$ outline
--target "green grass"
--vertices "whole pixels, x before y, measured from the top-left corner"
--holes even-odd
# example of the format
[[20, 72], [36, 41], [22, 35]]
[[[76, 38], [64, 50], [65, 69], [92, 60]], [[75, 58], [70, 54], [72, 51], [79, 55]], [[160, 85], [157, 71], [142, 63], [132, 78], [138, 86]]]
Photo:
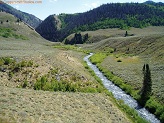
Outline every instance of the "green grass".
[[97, 53], [93, 55], [90, 59], [93, 64], [97, 64], [102, 62], [107, 56], [106, 53]]
[[55, 70], [51, 70], [51, 72], [49, 72], [49, 74], [43, 76], [36, 80], [38, 81], [35, 82], [34, 89], [35, 90], [39, 90], [50, 91], [54, 91], [71, 92], [76, 92], [93, 93], [100, 93], [104, 91], [104, 90], [103, 86], [100, 83], [96, 82], [98, 83], [88, 81], [84, 82], [82, 82], [80, 78], [79, 78], [77, 74], [69, 75], [70, 76], [70, 80], [63, 79], [57, 80], [57, 78], [55, 77], [51, 77], [49, 76], [58, 75], [58, 71], [57, 69]]
[[127, 116], [135, 123], [150, 123], [138, 115], [138, 113], [133, 109], [126, 105], [125, 104], [122, 100], [120, 100], [116, 102], [116, 103], [121, 110], [123, 111], [127, 114], [129, 114]]
[[126, 83], [125, 82], [123, 79], [115, 75], [111, 72], [105, 68], [104, 68], [99, 64], [97, 64], [97, 66], [102, 73], [110, 80], [116, 85], [118, 86], [124, 91], [128, 94], [130, 94], [134, 99], [138, 99], [139, 98], [138, 91], [137, 91], [131, 86]]
[[90, 50], [85, 50], [80, 47], [79, 47], [75, 45], [68, 45], [58, 44], [60, 45], [55, 45], [54, 48], [56, 48], [64, 50], [71, 50], [79, 52], [82, 52], [88, 54], [90, 53]]
[[149, 100], [147, 101], [145, 106], [150, 112], [154, 114], [159, 118], [162, 123], [164, 122], [164, 105], [163, 105], [157, 101], [155, 97], [151, 96]]
[[0, 66], [4, 65], [8, 65], [16, 61], [11, 58], [7, 57], [2, 57], [4, 58], [0, 58]]
[[18, 39], [27, 40], [29, 39], [25, 36], [14, 33], [14, 30], [10, 28], [0, 28], [0, 36], [1, 36], [5, 38], [14, 37], [12, 38]]

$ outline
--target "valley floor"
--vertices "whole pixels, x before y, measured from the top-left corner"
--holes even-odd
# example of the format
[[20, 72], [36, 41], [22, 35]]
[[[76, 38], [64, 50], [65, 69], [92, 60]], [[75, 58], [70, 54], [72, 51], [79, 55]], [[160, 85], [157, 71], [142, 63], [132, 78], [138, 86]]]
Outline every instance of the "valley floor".
[[[118, 109], [108, 96], [98, 93], [90, 94], [92, 93], [84, 93], [54, 92], [40, 91], [36, 91], [32, 89], [26, 89], [16, 88], [24, 80], [24, 76], [21, 72], [14, 75], [12, 79], [8, 78], [7, 73], [1, 71], [0, 74], [1, 79], [0, 80], [0, 123], [15, 123], [13, 122], [22, 123], [40, 123], [47, 122], [51, 123], [56, 122], [60, 123], [73, 122], [85, 122], [91, 123], [95, 122], [100, 123], [123, 123], [121, 122], [127, 123], [131, 122], [123, 112]], [[72, 74], [76, 73], [77, 75], [81, 76], [84, 80], [94, 81], [92, 82], [96, 81], [84, 67], [82, 63], [85, 54], [77, 52], [64, 50], [59, 50], [52, 47], [55, 44], [48, 42], [44, 42], [35, 41], [35, 43], [31, 41], [23, 41], [25, 42], [14, 40], [10, 41], [5, 39], [0, 41], [0, 57], [11, 57], [19, 61], [24, 60], [32, 60], [36, 64], [38, 64], [38, 67], [32, 67], [31, 70], [35, 74], [36, 70], [40, 76], [48, 73], [53, 67], [57, 67]], [[27, 73], [27, 78], [30, 81], [29, 75]], [[31, 80], [32, 82], [35, 80]]]

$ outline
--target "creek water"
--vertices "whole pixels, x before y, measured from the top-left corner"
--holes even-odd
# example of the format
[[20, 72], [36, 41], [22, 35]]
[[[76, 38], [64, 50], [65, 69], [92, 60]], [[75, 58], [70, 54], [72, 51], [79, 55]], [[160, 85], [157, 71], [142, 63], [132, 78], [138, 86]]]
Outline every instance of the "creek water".
[[125, 104], [126, 104], [137, 111], [139, 115], [151, 123], [160, 123], [160, 121], [154, 116], [156, 115], [154, 115], [149, 112], [144, 108], [141, 108], [137, 102], [137, 101], [133, 99], [130, 95], [127, 94], [121, 89], [117, 86], [115, 85], [102, 74], [104, 73], [100, 72], [100, 71], [97, 67], [97, 66], [91, 63], [89, 59], [93, 54], [94, 53], [90, 53], [90, 55], [89, 55], [85, 57], [84, 56], [84, 61], [86, 61], [88, 65], [95, 73], [102, 81], [104, 86], [108, 89], [108, 91], [112, 92], [115, 98], [119, 100], [123, 100]]

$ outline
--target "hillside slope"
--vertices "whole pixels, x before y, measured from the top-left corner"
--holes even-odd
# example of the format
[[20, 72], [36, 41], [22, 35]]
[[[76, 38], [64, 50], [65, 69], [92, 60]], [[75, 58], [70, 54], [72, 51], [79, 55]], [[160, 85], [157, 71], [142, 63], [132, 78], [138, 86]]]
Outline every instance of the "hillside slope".
[[37, 39], [37, 38], [45, 41], [46, 40], [42, 38], [32, 27], [25, 23], [21, 21], [16, 21], [19, 19], [17, 18], [13, 15], [5, 12], [0, 12], [0, 39], [8, 40], [8, 38], [22, 39], [24, 36], [24, 40], [33, 40], [33, 38]]
[[[148, 63], [150, 66], [152, 71], [153, 91], [154, 96], [163, 103], [164, 95], [164, 86], [163, 88], [164, 82], [163, 74], [164, 58], [164, 28], [163, 26], [161, 27], [148, 27], [143, 29], [139, 29], [133, 28], [131, 30], [127, 30], [129, 34], [134, 34], [134, 36], [132, 36], [124, 37], [125, 32], [124, 30], [114, 29], [109, 29], [83, 32], [82, 34], [88, 33], [88, 34], [90, 38], [88, 44], [78, 45], [84, 48], [89, 49], [94, 51], [97, 52], [101, 52], [110, 53], [111, 49], [116, 49], [112, 57], [112, 55], [107, 57], [102, 64], [103, 67], [107, 68], [115, 74], [119, 76], [125, 80], [128, 83], [135, 88], [139, 90], [142, 86], [142, 74], [141, 72], [143, 64]], [[104, 36], [104, 35], [109, 36], [104, 39], [104, 40], [99, 41], [95, 40], [98, 39]], [[117, 60], [121, 60], [122, 62], [121, 63], [117, 62]], [[71, 37], [70, 35], [68, 39]]]
[[12, 14], [13, 15], [22, 21], [23, 21], [32, 27], [35, 28], [42, 22], [39, 18], [35, 17], [34, 15], [23, 12], [16, 9], [1, 1], [0, 2], [0, 11], [1, 11]]
[[[61, 14], [57, 16], [60, 21], [62, 24], [59, 30], [53, 30], [50, 28], [54, 27], [56, 28], [59, 22], [55, 18], [51, 19], [48, 17], [43, 24], [39, 25], [36, 29], [36, 31], [42, 35], [45, 38], [51, 41], [61, 41], [70, 34], [75, 32], [84, 31], [90, 31], [99, 29], [112, 28], [128, 29], [130, 27], [134, 27], [141, 28], [146, 27], [151, 25], [154, 26], [159, 26], [164, 25], [164, 18], [163, 20], [164, 12], [164, 4], [162, 3], [149, 4], [145, 3], [113, 3], [109, 4], [105, 4], [99, 7], [94, 9], [87, 12], [74, 14]], [[46, 37], [43, 30], [48, 30], [50, 36]], [[51, 23], [51, 27], [46, 25], [47, 22]], [[54, 16], [56, 15], [51, 15]], [[55, 22], [57, 23], [52, 23]]]
[[[123, 122], [128, 123], [132, 122], [127, 117], [115, 104], [112, 98], [104, 94], [99, 93], [95, 93], [95, 89], [101, 89], [102, 87], [89, 72], [83, 65], [83, 58], [86, 54], [69, 50], [63, 49], [58, 49], [54, 48], [55, 43], [50, 42], [44, 39], [37, 33], [32, 29], [22, 22], [16, 22], [17, 18], [10, 14], [4, 12], [0, 12], [0, 20], [4, 20], [0, 27], [0, 95], [0, 122], [4, 123], [13, 122], [26, 122], [30, 123], [37, 122], [83, 122], [104, 122], [111, 123], [116, 122], [121, 123]], [[37, 91], [33, 89], [41, 80], [45, 85], [41, 90], [50, 90], [48, 91]], [[70, 84], [73, 89], [71, 92], [61, 92], [66, 86], [68, 91], [69, 87]], [[49, 85], [51, 88], [51, 82], [54, 88], [54, 89], [49, 89]], [[61, 89], [60, 92], [55, 92], [57, 88]], [[75, 91], [79, 91], [78, 85], [82, 92], [73, 92]], [[80, 93], [83, 92], [87, 92], [92, 91], [92, 93]], [[75, 87], [71, 85], [76, 85], [77, 90], [74, 89]], [[57, 84], [59, 85], [53, 85], [53, 83]], [[23, 36], [25, 38], [20, 38]], [[8, 20], [6, 23], [6, 19]]]
[[93, 123], [91, 122], [97, 123], [101, 122], [106, 123], [130, 123], [130, 121], [126, 118], [124, 114], [118, 110], [116, 106], [112, 103], [110, 98], [102, 94], [96, 94], [74, 93], [70, 93], [54, 92], [56, 93], [40, 91], [26, 90], [10, 88], [2, 87], [0, 86], [1, 91], [0, 96], [1, 96], [0, 101], [0, 108], [1, 106], [0, 113], [0, 121], [5, 122], [25, 122], [32, 123], [51, 122], [55, 123], [56, 122], [62, 122], [67, 123], [74, 122], [87, 123], [85, 122]]

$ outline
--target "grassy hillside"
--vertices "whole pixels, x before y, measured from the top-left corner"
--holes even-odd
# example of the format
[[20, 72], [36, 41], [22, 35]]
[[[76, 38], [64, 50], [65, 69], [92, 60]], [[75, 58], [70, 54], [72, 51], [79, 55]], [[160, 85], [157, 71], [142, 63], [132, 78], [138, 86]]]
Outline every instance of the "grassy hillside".
[[26, 122], [30, 123], [35, 122], [35, 123], [46, 122], [63, 122], [67, 123], [72, 122], [81, 122], [79, 123], [93, 122], [100, 123], [98, 122], [109, 123], [122, 123], [122, 122], [126, 123], [130, 123], [130, 121], [126, 118], [124, 114], [120, 112], [117, 108], [110, 100], [112, 100], [112, 99], [105, 95], [101, 94], [96, 94], [74, 93], [69, 93], [55, 92], [55, 93], [40, 91], [27, 90], [10, 88], [2, 87], [0, 85], [1, 92], [0, 97], [1, 95], [0, 103], [1, 101], [0, 107], [1, 105], [0, 116], [0, 122]]
[[3, 12], [9, 13], [13, 15], [19, 19], [20, 20], [26, 23], [32, 27], [35, 28], [42, 22], [39, 18], [35, 17], [34, 15], [23, 12], [20, 11], [16, 9], [1, 1], [0, 2], [1, 6], [0, 7], [0, 11]]
[[[136, 85], [139, 85], [138, 89], [140, 89], [142, 81], [141, 72], [143, 63], [149, 63], [152, 69], [152, 77], [154, 85], [154, 94], [162, 101], [164, 97], [162, 96], [164, 95], [161, 86], [163, 86], [163, 77], [162, 79], [163, 72], [164, 56], [164, 46], [164, 32], [164, 27], [150, 27], [142, 29], [137, 29], [133, 28], [127, 32], [135, 35], [134, 36], [124, 37], [124, 35], [125, 31], [116, 29], [108, 30], [100, 30], [93, 32], [85, 32], [83, 33], [88, 33], [91, 41], [95, 43], [84, 44], [86, 45], [79, 45], [87, 49], [93, 50], [97, 52], [102, 52], [109, 53], [115, 49], [114, 55], [110, 55], [104, 60], [105, 61], [101, 64], [108, 68], [116, 74], [118, 75], [127, 81], [131, 81], [131, 85], [137, 88]], [[98, 42], [93, 38], [97, 36], [98, 32], [101, 38], [107, 32], [108, 32], [108, 36], [112, 36]], [[117, 62], [118, 58], [122, 61], [121, 63]], [[135, 72], [130, 74], [129, 72], [133, 72], [134, 71]], [[132, 64], [135, 66], [130, 66]], [[116, 68], [117, 72], [115, 73]], [[138, 76], [139, 77], [134, 77], [134, 76]], [[129, 67], [129, 70], [125, 70], [128, 69]], [[102, 33], [99, 32], [102, 31]], [[109, 62], [112, 61], [112, 63]], [[136, 84], [139, 83], [141, 84]]]
[[[41, 38], [39, 34], [38, 33], [34, 31], [34, 29], [30, 27], [30, 26], [23, 22], [17, 20], [19, 19], [14, 16], [5, 12], [0, 12], [0, 36], [1, 34], [0, 38], [2, 41], [2, 38], [6, 39], [7, 41], [8, 37], [17, 38], [23, 38], [24, 36], [24, 40], [30, 40], [34, 38], [39, 38], [39, 39]], [[26, 32], [28, 33], [25, 33]]]

